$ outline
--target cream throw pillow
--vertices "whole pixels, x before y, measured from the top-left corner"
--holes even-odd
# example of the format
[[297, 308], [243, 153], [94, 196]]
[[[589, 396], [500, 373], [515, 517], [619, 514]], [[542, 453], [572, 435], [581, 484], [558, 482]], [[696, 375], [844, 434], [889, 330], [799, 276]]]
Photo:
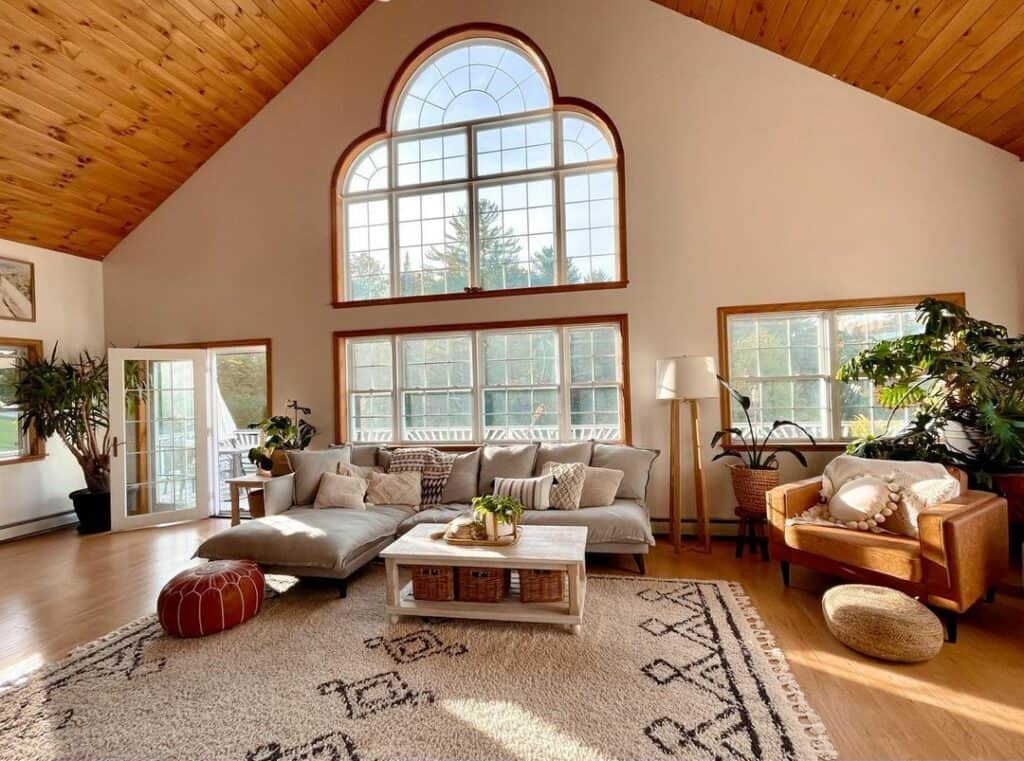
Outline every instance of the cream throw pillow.
[[551, 507], [558, 510], [575, 510], [580, 509], [586, 475], [587, 466], [577, 463], [560, 463], [549, 461], [542, 466], [542, 473], [551, 475], [556, 479], [550, 495]]
[[580, 502], [580, 507], [584, 508], [589, 507], [606, 506], [613, 503], [625, 474], [622, 470], [598, 467], [584, 466], [584, 480]]
[[369, 487], [367, 493], [367, 502], [376, 505], [400, 505], [419, 506], [421, 501], [421, 473], [417, 471], [386, 473], [369, 472], [368, 477]]
[[335, 508], [366, 509], [365, 498], [368, 484], [366, 480], [358, 477], [345, 476], [327, 472], [322, 474], [314, 503], [314, 508]]
[[352, 476], [364, 479], [368, 479], [369, 473], [379, 473], [384, 471], [380, 466], [362, 466], [349, 463], [339, 463], [337, 467], [337, 474], [345, 476]]

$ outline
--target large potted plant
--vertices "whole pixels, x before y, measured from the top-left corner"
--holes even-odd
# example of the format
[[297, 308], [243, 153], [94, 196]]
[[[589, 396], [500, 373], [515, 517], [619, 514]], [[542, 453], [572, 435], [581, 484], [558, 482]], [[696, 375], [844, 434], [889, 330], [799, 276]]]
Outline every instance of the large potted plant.
[[82, 470], [86, 487], [69, 494], [79, 521], [78, 532], [84, 535], [110, 530], [110, 461], [108, 368], [106, 358], [84, 351], [74, 360], [58, 358], [56, 345], [49, 358], [20, 359], [18, 378], [15, 388], [15, 397], [22, 410], [23, 430], [44, 440], [57, 436], [74, 456]]
[[775, 420], [764, 436], [758, 439], [749, 412], [752, 403], [750, 397], [741, 393], [719, 375], [718, 381], [742, 410], [747, 422], [746, 431], [736, 426], [715, 432], [711, 442], [712, 447], [719, 445], [727, 434], [738, 439], [741, 446], [732, 445], [723, 447], [723, 451], [715, 455], [713, 461], [725, 458], [733, 458], [740, 461], [729, 465], [733, 488], [737, 503], [746, 512], [762, 513], [766, 510], [766, 493], [779, 485], [779, 454], [787, 454], [795, 458], [804, 468], [808, 464], [803, 453], [793, 446], [773, 443], [772, 439], [786, 428], [796, 429], [804, 434], [813, 446], [815, 439], [803, 426], [788, 420]]
[[307, 415], [311, 414], [311, 409], [300, 405], [296, 400], [289, 400], [287, 408], [293, 410], [293, 417], [282, 415], [271, 416], [249, 427], [261, 430], [263, 441], [259, 446], [251, 448], [247, 458], [260, 469], [276, 476], [291, 472], [286, 453], [289, 450], [303, 450], [308, 447], [316, 433], [316, 428], [307, 421], [299, 417], [299, 413]]
[[854, 442], [848, 451], [861, 456], [894, 459], [917, 459], [956, 465], [970, 472], [979, 486], [999, 489], [1007, 497], [1016, 520], [1024, 519], [1024, 336], [1009, 336], [1006, 327], [974, 318], [960, 305], [927, 297], [917, 305], [918, 319], [924, 327], [921, 333], [879, 343], [857, 354], [841, 366], [836, 377], [845, 382], [868, 378], [875, 386], [879, 403], [891, 410], [889, 424], [899, 410], [910, 408], [916, 412], [910, 425], [903, 429], [865, 437]]

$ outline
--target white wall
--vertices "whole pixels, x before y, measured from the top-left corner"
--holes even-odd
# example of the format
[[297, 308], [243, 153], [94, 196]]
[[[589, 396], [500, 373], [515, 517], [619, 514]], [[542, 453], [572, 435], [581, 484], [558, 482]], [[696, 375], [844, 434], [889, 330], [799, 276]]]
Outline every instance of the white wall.
[[[626, 312], [630, 315], [634, 441], [667, 450], [667, 407], [654, 400], [654, 361], [662, 355], [716, 353], [715, 309], [720, 305], [964, 290], [976, 314], [1018, 327], [1024, 317], [1021, 294], [1020, 166], [1010, 154], [644, 0], [523, 0], [514, 3], [485, 0], [400, 0], [374, 5], [197, 173], [119, 246], [105, 264], [107, 336], [118, 345], [267, 336], [273, 338], [275, 407], [296, 396], [315, 410], [315, 421], [328, 436], [332, 428], [332, 330], [498, 319]], [[424, 39], [447, 27], [473, 21], [505, 23], [533, 37], [550, 59], [562, 94], [593, 100], [613, 118], [624, 142], [630, 285], [626, 290], [331, 310], [329, 184], [335, 161], [352, 139], [377, 125], [384, 91], [405, 56]], [[710, 485], [716, 516], [731, 517], [731, 497], [725, 472], [716, 463]], [[655, 514], [665, 514], [668, 463], [658, 462], [651, 500]], [[717, 405], [706, 405], [707, 428], [717, 422]]]
[[[58, 341], [60, 354], [74, 356], [83, 348], [97, 353], [105, 350], [104, 332], [102, 264], [96, 262], [41, 248], [0, 240], [0, 255], [34, 262], [37, 294], [37, 320], [33, 323], [0, 320], [0, 337], [42, 339], [44, 352], [50, 354]], [[74, 522], [75, 518], [68, 493], [84, 486], [84, 479], [76, 461], [64, 445], [55, 438], [46, 443], [47, 456], [44, 460], [0, 465], [0, 541]]]

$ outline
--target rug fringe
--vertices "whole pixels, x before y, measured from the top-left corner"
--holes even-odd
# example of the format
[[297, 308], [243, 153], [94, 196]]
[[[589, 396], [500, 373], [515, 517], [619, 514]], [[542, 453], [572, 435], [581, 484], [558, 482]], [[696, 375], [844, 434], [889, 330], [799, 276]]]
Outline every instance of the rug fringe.
[[790, 670], [783, 651], [776, 644], [774, 637], [764, 623], [754, 605], [739, 582], [730, 581], [726, 582], [752, 631], [759, 646], [767, 658], [770, 668], [790, 702], [813, 748], [821, 761], [838, 761], [838, 753], [830, 739], [825, 725], [817, 713], [809, 704], [802, 690]]

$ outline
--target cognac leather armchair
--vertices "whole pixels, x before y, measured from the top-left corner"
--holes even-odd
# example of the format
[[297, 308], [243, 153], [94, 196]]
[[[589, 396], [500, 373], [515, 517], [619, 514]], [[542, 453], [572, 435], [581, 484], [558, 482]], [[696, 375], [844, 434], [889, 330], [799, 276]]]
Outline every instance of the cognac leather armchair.
[[966, 489], [966, 476], [960, 471], [950, 470], [961, 480], [962, 494], [954, 500], [924, 511], [919, 518], [919, 538], [857, 531], [836, 527], [803, 524], [786, 526], [786, 519], [796, 516], [818, 503], [821, 477], [781, 485], [768, 493], [769, 544], [771, 557], [781, 562], [784, 585], [788, 586], [791, 563], [854, 581], [896, 588], [920, 600], [942, 614], [950, 642], [956, 641], [956, 618], [983, 597], [991, 600], [1008, 567], [1008, 521], [1006, 500], [991, 493]]

